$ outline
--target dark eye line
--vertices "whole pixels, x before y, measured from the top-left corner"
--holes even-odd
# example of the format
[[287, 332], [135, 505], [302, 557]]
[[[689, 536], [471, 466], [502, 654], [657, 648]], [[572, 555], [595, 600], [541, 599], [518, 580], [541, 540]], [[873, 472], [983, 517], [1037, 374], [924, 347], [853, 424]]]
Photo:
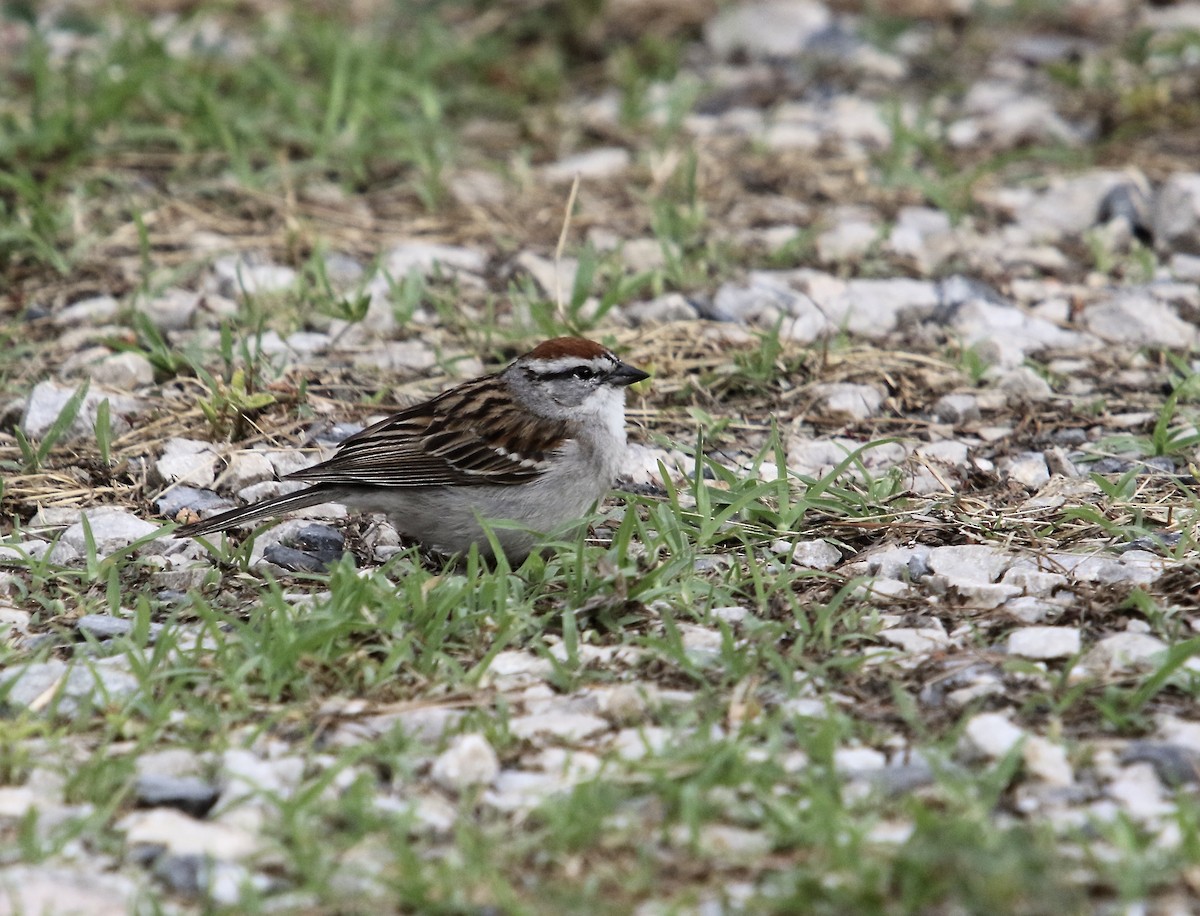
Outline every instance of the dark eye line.
[[572, 378], [576, 378], [582, 380], [589, 380], [599, 377], [603, 373], [589, 367], [581, 366], [550, 372], [541, 373], [539, 376], [542, 380], [552, 380]]

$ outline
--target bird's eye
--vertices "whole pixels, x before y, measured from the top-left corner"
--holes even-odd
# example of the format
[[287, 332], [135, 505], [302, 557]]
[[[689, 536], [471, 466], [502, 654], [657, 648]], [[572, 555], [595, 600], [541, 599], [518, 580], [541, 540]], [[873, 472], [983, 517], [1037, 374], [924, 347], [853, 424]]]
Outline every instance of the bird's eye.
[[594, 378], [597, 373], [591, 367], [581, 366], [574, 369], [571, 374], [575, 378], [581, 380], [586, 380]]

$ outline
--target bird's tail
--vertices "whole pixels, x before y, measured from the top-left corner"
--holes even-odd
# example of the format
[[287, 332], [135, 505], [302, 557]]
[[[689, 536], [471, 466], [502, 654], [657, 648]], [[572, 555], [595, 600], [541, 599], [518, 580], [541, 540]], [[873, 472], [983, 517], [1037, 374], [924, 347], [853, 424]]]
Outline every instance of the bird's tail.
[[342, 489], [318, 486], [279, 496], [241, 508], [230, 510], [209, 518], [185, 525], [175, 531], [174, 536], [180, 538], [199, 536], [281, 515], [287, 512], [333, 501], [339, 501], [343, 494]]

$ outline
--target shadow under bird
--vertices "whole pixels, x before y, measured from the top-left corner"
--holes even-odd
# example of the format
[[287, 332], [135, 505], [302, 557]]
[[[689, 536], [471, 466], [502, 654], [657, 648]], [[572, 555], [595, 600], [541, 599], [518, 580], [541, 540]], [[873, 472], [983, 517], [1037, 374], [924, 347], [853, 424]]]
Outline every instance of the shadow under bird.
[[578, 337], [561, 337], [545, 341], [497, 373], [470, 380], [390, 416], [346, 439], [330, 459], [282, 478], [313, 484], [309, 488], [230, 511], [180, 527], [177, 538], [204, 535], [326, 502], [338, 502], [357, 509], [386, 514], [399, 533], [443, 554], [464, 553], [474, 544], [489, 555], [491, 549], [481, 520], [514, 523], [491, 531], [510, 562], [519, 563], [537, 546], [544, 532], [558, 532], [582, 516], [611, 489], [626, 449], [625, 388], [650, 376], [628, 364], [599, 343]]

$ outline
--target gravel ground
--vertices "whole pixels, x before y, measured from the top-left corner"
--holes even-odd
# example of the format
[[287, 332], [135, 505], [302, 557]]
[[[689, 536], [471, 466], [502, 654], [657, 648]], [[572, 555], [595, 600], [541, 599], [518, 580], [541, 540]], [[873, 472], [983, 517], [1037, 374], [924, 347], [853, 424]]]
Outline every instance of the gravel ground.
[[[442, 205], [423, 210], [413, 192], [377, 182], [359, 195], [306, 173], [278, 193], [250, 190], [232, 177], [144, 187], [136, 221], [110, 198], [76, 210], [104, 231], [64, 274], [9, 258], [4, 336], [15, 345], [5, 376], [0, 695], [10, 736], [0, 740], [0, 896], [15, 912], [240, 911], [350, 912], [385, 906], [491, 912], [588, 909], [543, 898], [545, 882], [607, 888], [614, 913], [783, 911], [832, 896], [863, 863], [825, 863], [768, 800], [807, 811], [806, 780], [827, 774], [871, 858], [917, 860], [926, 812], [955, 808], [969, 790], [983, 824], [1045, 836], [1076, 872], [1039, 898], [1046, 878], [1025, 862], [995, 911], [1194, 912], [1197, 903], [1200, 626], [1196, 473], [1200, 444], [1200, 134], [1196, 130], [1200, 3], [1075, 2], [1024, 19], [999, 4], [895, 3], [870, 16], [853, 4], [773, 0], [709, 8], [613, 0], [592, 24], [600, 44], [638, 32], [682, 41], [678, 70], [632, 91], [589, 70], [520, 130], [500, 118], [469, 121], [441, 174]], [[320, 506], [227, 550], [171, 539], [164, 523], [279, 492], [278, 476], [310, 463], [389, 408], [505, 361], [531, 340], [567, 326], [606, 340], [655, 375], [631, 394], [627, 497], [603, 506], [592, 531], [585, 593], [541, 572], [537, 626], [516, 636], [489, 613], [446, 645], [456, 668], [394, 673], [365, 646], [325, 659], [320, 634], [293, 658], [228, 670], [226, 644], [289, 639], [263, 622], [310, 606], [337, 611], [341, 594], [424, 575], [423, 595], [456, 578], [409, 553], [386, 522]], [[395, 848], [364, 829], [328, 853], [338, 866], [313, 889], [291, 830], [339, 833], [345, 813], [301, 828], [287, 818], [330, 799], [400, 821], [417, 856], [472, 864], [460, 837], [481, 822], [500, 846], [590, 785], [623, 793], [581, 852], [522, 853], [505, 873], [517, 890], [397, 891]], [[975, 912], [996, 888], [908, 891], [900, 865], [878, 897], [852, 898], [862, 912]], [[237, 19], [197, 16], [172, 54], [254, 55]], [[746, 772], [672, 801], [657, 781], [688, 778], [730, 743]], [[153, 669], [177, 671], [229, 724], [193, 729]], [[625, 512], [665, 538], [661, 509], [687, 525], [691, 545], [619, 545]], [[723, 516], [719, 497], [768, 486], [786, 467], [807, 511], [787, 517], [775, 488]], [[41, 26], [54, 67], [99, 41], [47, 14]], [[943, 851], [917, 882], [934, 888], [939, 869], [988, 869], [986, 843], [969, 862]], [[654, 860], [627, 889], [607, 870], [631, 851]], [[633, 587], [679, 559], [688, 574], [662, 593]], [[81, 785], [72, 770], [100, 754], [120, 771]], [[554, 254], [574, 177], [580, 178], [564, 256]], [[17, 50], [35, 33], [11, 20], [2, 41]], [[151, 166], [112, 160], [121, 187]], [[814, 860], [830, 885], [795, 879]], [[522, 573], [498, 576], [520, 601]], [[313, 287], [338, 307], [311, 306]], [[204, 670], [225, 671], [209, 693]]]

